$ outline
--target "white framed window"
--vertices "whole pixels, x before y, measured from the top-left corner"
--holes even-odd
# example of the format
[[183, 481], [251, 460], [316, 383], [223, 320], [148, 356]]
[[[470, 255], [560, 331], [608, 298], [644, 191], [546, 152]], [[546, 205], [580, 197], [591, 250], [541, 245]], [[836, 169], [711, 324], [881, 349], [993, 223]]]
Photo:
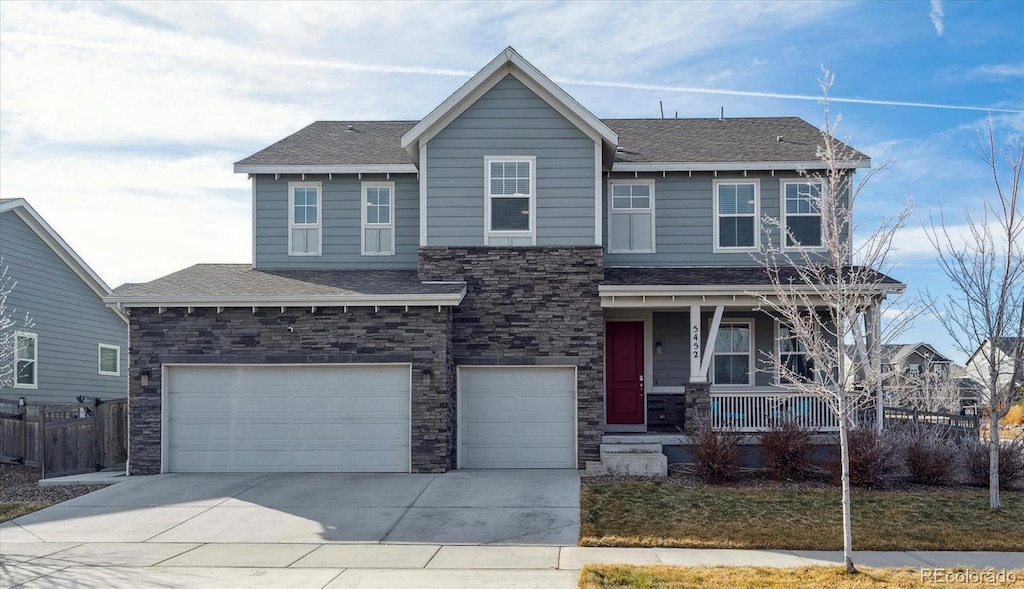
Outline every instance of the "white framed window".
[[609, 253], [655, 253], [655, 183], [654, 179], [620, 180], [608, 180], [609, 206], [608, 224], [609, 228], [608, 247]]
[[115, 345], [102, 344], [98, 344], [98, 375], [120, 376], [120, 347]]
[[322, 187], [321, 182], [290, 182], [288, 186], [289, 194], [289, 231], [288, 254], [294, 256], [317, 256], [322, 254], [322, 201], [321, 197]]
[[536, 201], [536, 156], [485, 156], [485, 245], [536, 245], [536, 225], [535, 221]]
[[34, 389], [38, 388], [38, 337], [36, 333], [22, 332], [16, 332], [15, 337], [14, 362], [14, 388], [23, 388]]
[[362, 255], [395, 255], [395, 232], [394, 228], [395, 208], [395, 182], [363, 182], [361, 187], [362, 201], [362, 220], [361, 251]]
[[713, 352], [712, 369], [712, 384], [721, 385], [753, 385], [754, 372], [753, 367], [754, 344], [753, 321], [749, 320], [735, 321], [737, 320], [724, 321], [720, 324]]
[[821, 196], [823, 189], [822, 181], [787, 181], [783, 180], [781, 184], [782, 204], [782, 226], [785, 248], [804, 249], [822, 248], [823, 243], [822, 217], [820, 210]]
[[714, 202], [714, 220], [713, 235], [715, 252], [743, 252], [756, 251], [759, 246], [759, 217], [760, 183], [756, 180], [717, 180], [713, 182]]
[[[816, 379], [813, 360], [809, 355], [806, 343], [795, 335], [789, 325], [777, 322], [777, 356], [789, 372], [796, 375], [799, 382], [812, 382]], [[783, 376], [781, 369], [776, 376], [778, 384], [794, 384], [794, 380], [787, 376]]]

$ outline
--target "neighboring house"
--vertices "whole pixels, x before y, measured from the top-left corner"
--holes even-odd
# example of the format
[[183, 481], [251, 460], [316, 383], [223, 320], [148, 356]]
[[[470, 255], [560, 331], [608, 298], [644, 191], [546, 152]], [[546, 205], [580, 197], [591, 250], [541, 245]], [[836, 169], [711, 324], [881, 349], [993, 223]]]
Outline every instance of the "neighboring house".
[[[791, 366], [808, 367], [800, 346], [750, 292], [771, 288], [767, 272], [754, 257], [763, 239], [780, 239], [762, 232], [762, 215], [778, 216], [799, 239], [786, 248], [812, 257], [821, 251], [821, 220], [811, 203], [820, 186], [798, 173], [824, 167], [815, 154], [821, 131], [797, 118], [687, 119], [598, 119], [509, 47], [421, 121], [320, 121], [234, 164], [252, 179], [253, 265], [198, 265], [145, 284], [125, 286], [105, 300], [131, 314], [130, 470], [134, 475], [171, 471], [356, 471], [439, 472], [454, 468], [580, 468], [597, 459], [608, 432], [692, 431], [698, 416], [738, 400], [766, 415], [785, 390], [761, 353], [781, 345]], [[875, 292], [879, 299], [904, 287], [887, 277]], [[860, 153], [848, 170], [870, 165]]]
[[917, 408], [922, 410], [959, 413], [965, 405], [975, 406], [976, 400], [972, 382], [959, 372], [964, 369], [926, 343], [882, 345], [881, 362], [883, 378], [883, 388], [887, 396], [887, 404]]
[[27, 312], [32, 325], [15, 327], [13, 355], [3, 361], [15, 363], [11, 386], [0, 387], [0, 398], [15, 399], [22, 397], [29, 401], [75, 403], [81, 397], [90, 400], [124, 398], [128, 395], [128, 337], [127, 316], [103, 303], [103, 298], [111, 294], [110, 289], [24, 199], [5, 199], [0, 202], [0, 257], [9, 277], [15, 283], [5, 302], [20, 320]]
[[[1024, 338], [1008, 337], [1000, 337], [995, 339], [995, 346], [991, 346], [988, 339], [981, 343], [965, 364], [965, 370], [967, 375], [981, 383], [983, 392], [987, 391], [985, 383], [988, 382], [991, 363], [993, 357], [999, 374], [998, 381], [1001, 385], [1009, 384], [1015, 355], [1024, 354]], [[1012, 380], [1019, 386], [1024, 386], [1024, 364]]]

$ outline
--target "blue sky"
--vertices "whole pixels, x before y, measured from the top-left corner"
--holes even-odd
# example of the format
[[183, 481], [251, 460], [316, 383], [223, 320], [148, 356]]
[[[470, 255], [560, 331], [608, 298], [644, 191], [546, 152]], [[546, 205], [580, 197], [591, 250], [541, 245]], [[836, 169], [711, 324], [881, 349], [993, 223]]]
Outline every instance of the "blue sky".
[[[662, 100], [667, 116], [715, 117], [723, 106], [727, 116], [798, 116], [820, 125], [817, 81], [824, 65], [837, 75], [832, 96], [877, 103], [835, 102], [832, 111], [842, 113], [841, 135], [878, 162], [893, 162], [863, 193], [857, 216], [866, 224], [912, 197], [916, 214], [899, 237], [894, 276], [910, 284], [910, 296], [927, 287], [940, 295], [946, 287], [920, 225], [941, 206], [954, 226], [964, 207], [975, 209], [992, 188], [983, 165], [971, 150], [989, 108], [1002, 136], [1024, 135], [1024, 2], [943, 2], [922, 0], [905, 2], [459, 3], [12, 3], [0, 3], [0, 195], [26, 198], [110, 285], [149, 280], [198, 262], [242, 262], [250, 260], [251, 237], [248, 182], [231, 171], [231, 164], [317, 119], [419, 119], [509, 44], [600, 117], [655, 117]], [[943, 352], [963, 360], [934, 319], [920, 318], [902, 340], [932, 342]], [[976, 109], [896, 106], [891, 102], [923, 103]]]

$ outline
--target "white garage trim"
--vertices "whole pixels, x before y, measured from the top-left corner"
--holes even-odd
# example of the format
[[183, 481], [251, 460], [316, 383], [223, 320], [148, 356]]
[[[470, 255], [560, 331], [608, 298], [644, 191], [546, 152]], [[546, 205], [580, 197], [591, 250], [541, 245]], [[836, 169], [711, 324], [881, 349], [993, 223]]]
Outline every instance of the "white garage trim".
[[575, 365], [516, 365], [482, 366], [457, 366], [457, 387], [456, 391], [457, 399], [457, 468], [465, 468], [465, 450], [466, 431], [465, 427], [466, 403], [465, 379], [463, 375], [465, 371], [481, 372], [486, 371], [501, 371], [514, 370], [539, 371], [572, 370], [572, 415], [571, 420], [572, 462], [564, 468], [578, 468], [579, 453], [578, 446], [578, 370]]
[[408, 363], [291, 363], [269, 364], [201, 363], [171, 363], [161, 365], [161, 429], [160, 436], [161, 462], [160, 473], [170, 472], [171, 462], [170, 450], [171, 444], [171, 382], [170, 375], [174, 369], [226, 369], [247, 368], [262, 369], [285, 368], [360, 368], [377, 367], [393, 369], [403, 368], [407, 371], [409, 392], [406, 408], [408, 419], [408, 428], [405, 433], [408, 443], [405, 449], [405, 463], [409, 466], [407, 473], [412, 471], [412, 365]]

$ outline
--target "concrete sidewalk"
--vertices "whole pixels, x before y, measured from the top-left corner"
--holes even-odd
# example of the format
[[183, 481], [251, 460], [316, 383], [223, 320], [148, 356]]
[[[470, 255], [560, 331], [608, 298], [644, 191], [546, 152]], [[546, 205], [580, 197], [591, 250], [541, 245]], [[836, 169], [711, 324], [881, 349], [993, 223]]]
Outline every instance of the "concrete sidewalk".
[[[384, 588], [418, 587], [425, 588], [509, 588], [576, 587], [580, 567], [587, 563], [696, 566], [777, 566], [840, 565], [842, 557], [840, 552], [637, 548], [590, 548], [571, 546], [479, 546], [423, 544], [295, 544], [91, 543], [3, 542], [0, 546], [0, 587], [30, 588], [60, 586], [89, 587], [129, 586], [136, 587], [257, 587], [336, 588], [349, 587]], [[1024, 567], [1024, 556], [1020, 553], [968, 552], [858, 552], [855, 561], [864, 566], [907, 566], [915, 568], [950, 568], [958, 565], [1000, 569]]]

